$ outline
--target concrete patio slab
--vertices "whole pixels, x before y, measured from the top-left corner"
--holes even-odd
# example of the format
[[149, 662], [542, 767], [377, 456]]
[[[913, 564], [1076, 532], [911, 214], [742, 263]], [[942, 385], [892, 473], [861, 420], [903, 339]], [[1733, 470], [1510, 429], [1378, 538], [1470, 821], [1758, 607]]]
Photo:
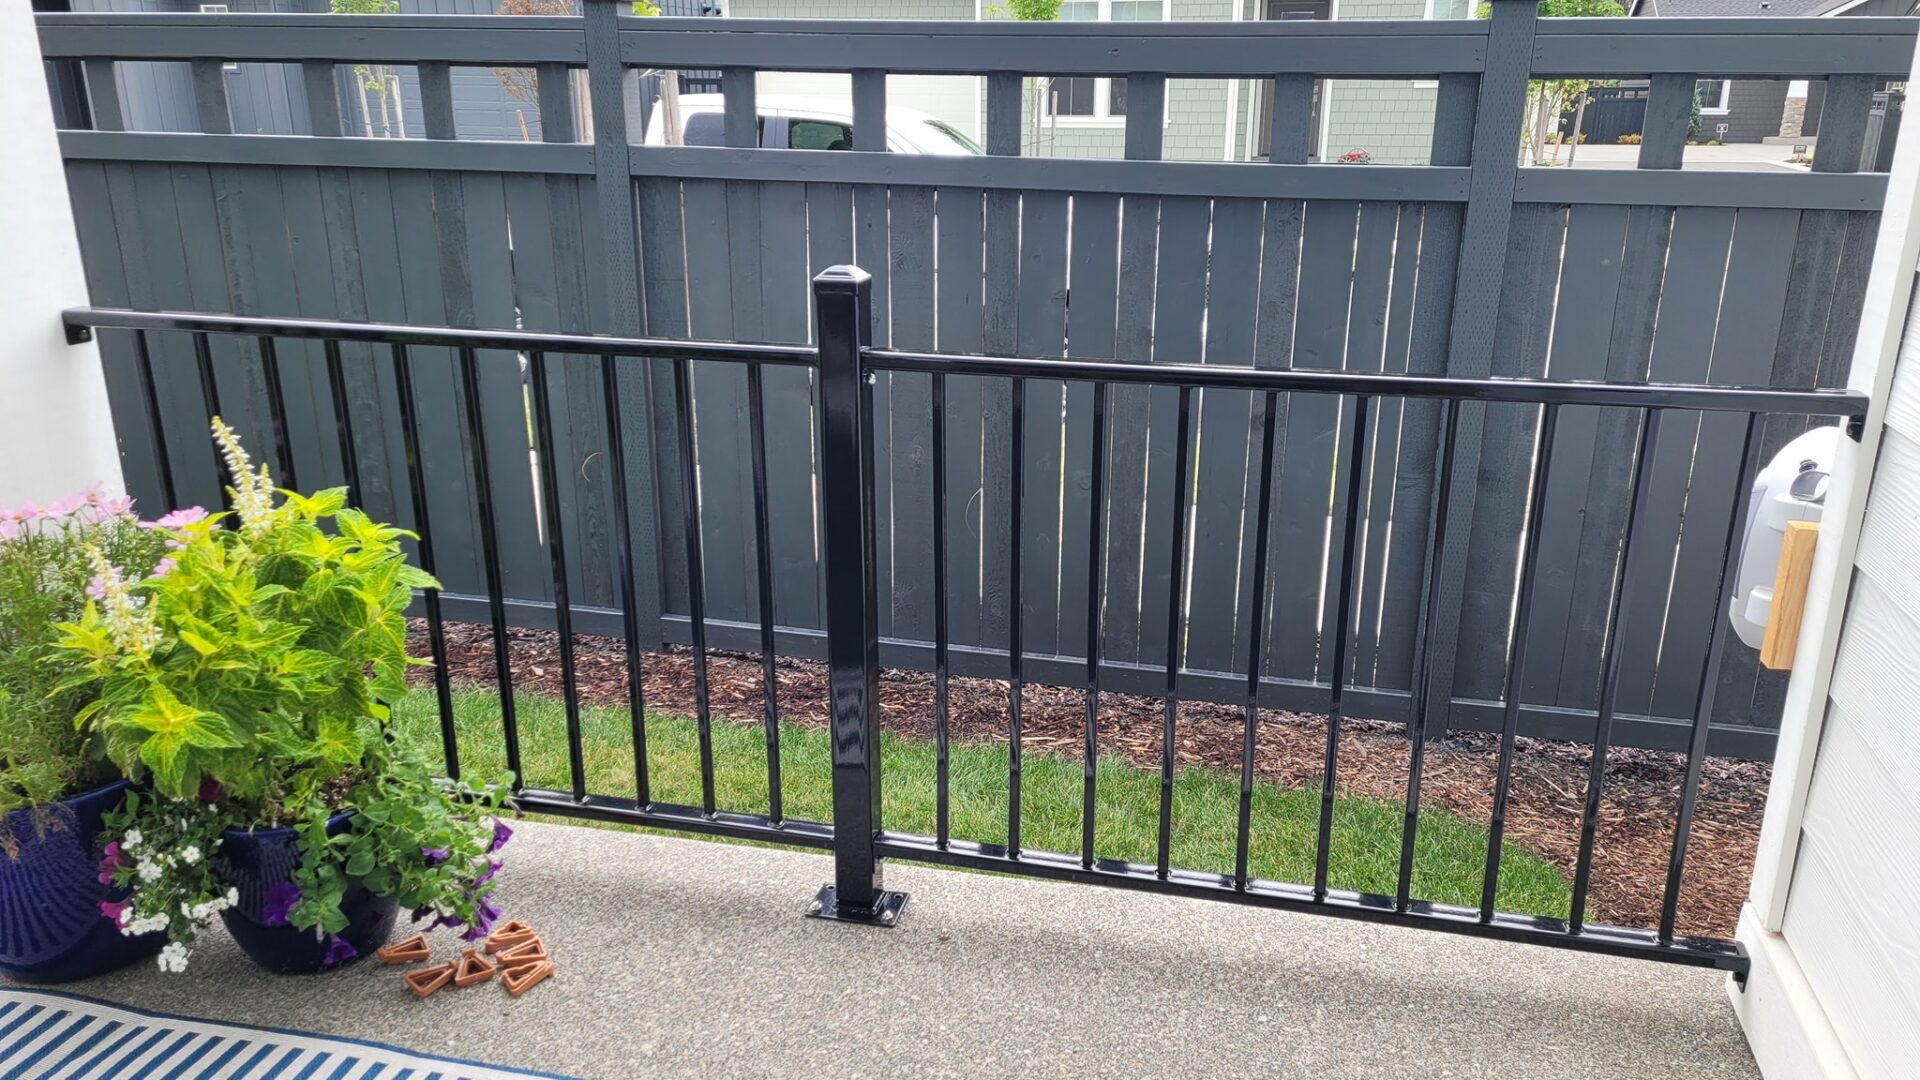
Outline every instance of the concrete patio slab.
[[[515, 1001], [494, 984], [414, 1000], [396, 970], [367, 961], [320, 977], [265, 976], [218, 930], [200, 945], [184, 977], [145, 966], [68, 988], [129, 1005], [259, 1025], [295, 1027], [395, 1043], [409, 1048], [585, 1077], [980, 1076], [1749, 1077], [1757, 1074], [1716, 973], [1220, 904], [904, 865], [888, 867], [888, 884], [914, 894], [900, 927], [889, 930], [826, 923], [800, 915], [832, 867], [825, 855], [527, 822], [511, 846], [501, 894], [509, 914], [535, 924], [556, 956], [558, 976]], [[458, 952], [443, 931], [435, 957]]]

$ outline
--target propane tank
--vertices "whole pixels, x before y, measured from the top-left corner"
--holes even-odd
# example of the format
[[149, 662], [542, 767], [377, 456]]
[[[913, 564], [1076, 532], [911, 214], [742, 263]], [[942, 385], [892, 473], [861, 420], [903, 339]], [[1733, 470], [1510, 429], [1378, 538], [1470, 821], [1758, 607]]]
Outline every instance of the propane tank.
[[1750, 493], [1746, 530], [1739, 552], [1735, 591], [1730, 602], [1729, 618], [1739, 639], [1750, 647], [1759, 648], [1764, 638], [1786, 526], [1789, 521], [1819, 521], [1823, 513], [1829, 475], [1843, 431], [1840, 425], [1812, 429], [1784, 446], [1758, 475]]

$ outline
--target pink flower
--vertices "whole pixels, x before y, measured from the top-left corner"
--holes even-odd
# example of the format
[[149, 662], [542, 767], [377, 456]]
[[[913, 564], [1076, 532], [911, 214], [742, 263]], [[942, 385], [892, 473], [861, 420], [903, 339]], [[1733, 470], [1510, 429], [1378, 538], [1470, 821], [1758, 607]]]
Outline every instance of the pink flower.
[[205, 519], [209, 514], [204, 508], [197, 506], [175, 510], [154, 521], [140, 523], [140, 528], [173, 530], [180, 529]]
[[107, 581], [104, 575], [94, 574], [85, 590], [86, 595], [98, 602], [104, 602], [107, 597]]
[[126, 923], [126, 914], [131, 905], [131, 901], [112, 902], [102, 901], [98, 904], [102, 916], [114, 922], [116, 926], [124, 927]]
[[103, 513], [110, 516], [122, 516], [131, 514], [134, 503], [132, 496], [120, 496], [115, 498], [107, 499], [100, 504], [100, 508]]
[[164, 578], [176, 569], [178, 564], [175, 558], [169, 556], [160, 560], [153, 569], [151, 577]]
[[39, 512], [39, 516], [46, 518], [59, 518], [68, 516], [90, 504], [87, 492], [80, 492], [60, 498]]
[[21, 530], [20, 524], [8, 517], [0, 516], [0, 541], [11, 540], [17, 537]]

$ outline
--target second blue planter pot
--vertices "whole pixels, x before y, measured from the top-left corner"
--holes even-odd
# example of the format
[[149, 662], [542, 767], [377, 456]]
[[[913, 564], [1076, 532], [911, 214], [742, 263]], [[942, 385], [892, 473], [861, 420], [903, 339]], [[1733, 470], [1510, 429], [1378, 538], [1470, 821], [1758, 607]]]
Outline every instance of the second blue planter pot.
[[[223, 834], [217, 866], [223, 879], [238, 890], [238, 905], [221, 913], [226, 927], [247, 956], [267, 971], [285, 974], [307, 974], [325, 970], [329, 944], [326, 935], [285, 925], [268, 925], [263, 914], [268, 892], [276, 885], [290, 881], [300, 859], [296, 834], [292, 828], [234, 831]], [[397, 902], [356, 885], [349, 889], [341, 905], [350, 922], [340, 936], [352, 947], [356, 958], [368, 956], [388, 941], [396, 920]], [[351, 813], [342, 813], [328, 820], [328, 835], [337, 835], [350, 827]]]

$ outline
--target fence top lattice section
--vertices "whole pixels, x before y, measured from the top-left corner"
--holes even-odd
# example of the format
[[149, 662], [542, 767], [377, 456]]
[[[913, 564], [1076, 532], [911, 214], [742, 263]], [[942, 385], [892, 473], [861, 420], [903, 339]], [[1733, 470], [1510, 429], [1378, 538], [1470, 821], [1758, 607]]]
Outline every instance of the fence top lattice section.
[[[1486, 20], [1084, 23], [659, 18], [621, 19], [621, 59], [628, 64], [693, 68], [740, 67], [800, 71], [884, 70], [900, 74], [1156, 74], [1174, 77], [1262, 77], [1277, 74], [1424, 76], [1484, 71], [1490, 23]], [[42, 49], [47, 57], [176, 60], [215, 57], [226, 60], [586, 64], [580, 17], [229, 15], [125, 13], [77, 13], [40, 16]], [[1543, 19], [1535, 34], [1531, 69], [1538, 75], [1602, 77], [1678, 73], [1720, 77], [1792, 77], [1849, 74], [1900, 76], [1908, 72], [1920, 19], [1755, 18], [1751, 19]]]

